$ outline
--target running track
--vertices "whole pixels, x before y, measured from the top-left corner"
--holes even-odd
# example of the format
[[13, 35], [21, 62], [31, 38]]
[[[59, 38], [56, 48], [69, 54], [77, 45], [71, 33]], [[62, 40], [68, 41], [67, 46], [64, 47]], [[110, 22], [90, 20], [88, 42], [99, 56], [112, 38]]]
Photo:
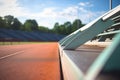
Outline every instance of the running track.
[[0, 80], [60, 80], [60, 66], [59, 61], [58, 44], [54, 42], [52, 43], [46, 43], [30, 44], [13, 45], [0, 46]]

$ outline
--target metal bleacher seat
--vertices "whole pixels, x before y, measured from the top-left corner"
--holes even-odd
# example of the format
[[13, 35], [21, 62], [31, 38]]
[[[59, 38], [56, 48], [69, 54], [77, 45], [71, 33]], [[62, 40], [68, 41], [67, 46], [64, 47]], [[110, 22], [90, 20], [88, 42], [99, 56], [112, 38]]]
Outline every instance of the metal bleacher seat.
[[0, 30], [0, 40], [3, 41], [7, 41], [5, 40], [12, 41], [59, 41], [62, 37], [63, 39], [64, 35], [59, 35], [51, 33], [47, 33], [38, 31], [34, 31], [30, 32], [26, 31], [15, 30], [1, 29]]
[[99, 41], [104, 41], [108, 38], [112, 39], [114, 35], [120, 32], [120, 15], [118, 14], [119, 15], [115, 15], [117, 16], [111, 19], [114, 21], [114, 24], [103, 33], [100, 34], [96, 37], [100, 37]]
[[12, 39], [13, 38], [8, 35], [1, 32], [0, 33], [0, 41], [7, 41]]
[[40, 35], [36, 33], [38, 32], [31, 32], [32, 35], [36, 37], [36, 39], [40, 41], [44, 41], [45, 39]]
[[46, 35], [46, 33], [37, 31], [36, 33], [41, 37], [43, 37], [41, 38], [45, 40], [43, 41], [49, 41], [50, 40], [50, 36]]
[[[91, 22], [83, 27], [72, 33], [61, 40], [59, 42], [59, 46], [61, 63], [62, 67], [63, 75], [64, 80], [120, 80], [120, 62], [119, 64], [120, 56], [120, 29], [120, 5], [118, 6], [104, 14], [95, 20]], [[112, 40], [110, 42], [106, 42], [106, 39], [109, 38]], [[99, 40], [97, 41], [90, 41], [94, 38]], [[98, 38], [95, 38], [96, 37]]]
[[0, 32], [5, 35], [7, 35], [6, 38], [10, 38], [9, 37], [13, 40], [18, 40], [16, 41], [20, 40], [24, 40], [24, 39], [21, 35], [17, 34], [14, 30], [12, 30], [0, 29]]
[[0, 33], [0, 38], [7, 38], [5, 37], [12, 38], [10, 36], [5, 34], [1, 32]]

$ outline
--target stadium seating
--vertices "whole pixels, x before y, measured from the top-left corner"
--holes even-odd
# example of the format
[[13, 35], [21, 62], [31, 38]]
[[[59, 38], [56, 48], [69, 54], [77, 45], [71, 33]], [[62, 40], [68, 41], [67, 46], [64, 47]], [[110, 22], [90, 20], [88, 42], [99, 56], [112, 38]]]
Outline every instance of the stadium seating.
[[51, 33], [47, 33], [38, 31], [29, 32], [25, 31], [15, 30], [1, 29], [0, 30], [0, 41], [13, 41], [11, 40], [16, 41], [58, 41], [64, 37], [66, 36], [64, 35], [59, 35]]

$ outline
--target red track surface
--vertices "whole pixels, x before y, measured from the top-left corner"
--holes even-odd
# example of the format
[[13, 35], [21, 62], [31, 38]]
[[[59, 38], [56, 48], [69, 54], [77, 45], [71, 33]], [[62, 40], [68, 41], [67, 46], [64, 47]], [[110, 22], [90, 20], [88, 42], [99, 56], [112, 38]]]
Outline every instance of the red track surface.
[[[4, 46], [0, 46], [0, 58], [2, 57], [3, 57], [2, 59], [0, 59], [0, 80], [60, 80], [60, 69], [59, 60], [58, 47], [57, 43], [42, 43], [38, 44], [28, 44], [20, 45]], [[4, 58], [4, 57], [2, 56], [5, 56], [11, 54], [15, 54], [13, 53], [17, 53], [17, 54], [10, 56]]]

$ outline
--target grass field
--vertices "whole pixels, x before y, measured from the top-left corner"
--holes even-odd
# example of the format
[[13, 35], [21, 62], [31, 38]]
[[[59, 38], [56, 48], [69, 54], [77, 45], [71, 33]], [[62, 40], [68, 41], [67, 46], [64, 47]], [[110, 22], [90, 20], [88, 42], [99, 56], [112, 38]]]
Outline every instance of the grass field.
[[42, 43], [50, 43], [48, 42], [0, 42], [0, 45], [12, 45], [25, 44], [29, 44]]

